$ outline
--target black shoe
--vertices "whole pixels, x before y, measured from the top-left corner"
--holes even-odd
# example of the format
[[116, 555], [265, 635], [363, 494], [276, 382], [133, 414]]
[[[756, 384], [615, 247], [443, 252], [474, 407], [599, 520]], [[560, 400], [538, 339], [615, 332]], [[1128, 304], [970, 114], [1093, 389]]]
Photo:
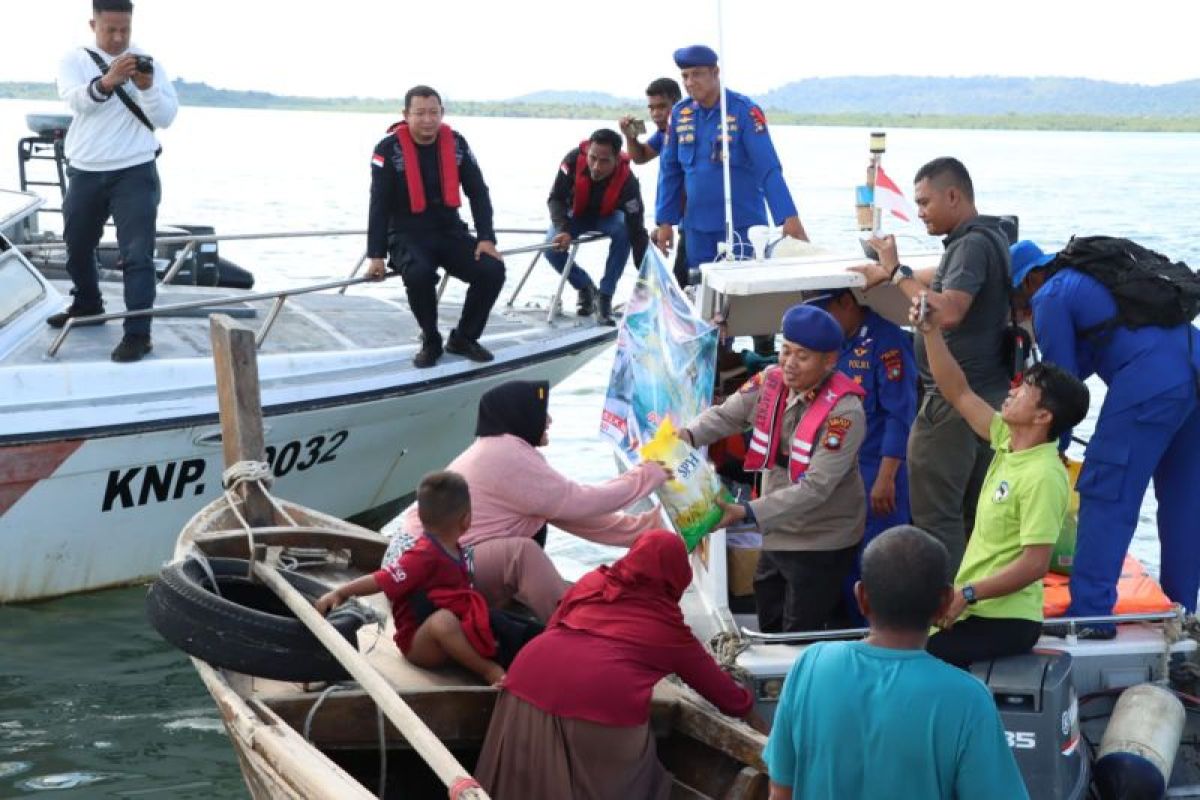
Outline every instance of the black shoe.
[[111, 354], [111, 360], [120, 363], [125, 363], [139, 361], [152, 350], [152, 343], [149, 334], [132, 334], [126, 333]]
[[[1074, 627], [1077, 637], [1082, 640], [1098, 640], [1105, 641], [1114, 639], [1117, 634], [1115, 625], [1099, 625], [1095, 626], [1079, 625]], [[1069, 633], [1069, 626], [1064, 623], [1043, 624], [1043, 634], [1060, 638], [1066, 638]]]
[[50, 315], [45, 322], [53, 328], [63, 328], [70, 318], [93, 316], [103, 314], [105, 309], [102, 303], [95, 305], [85, 305], [75, 299], [69, 307], [63, 311]]
[[611, 326], [616, 326], [616, 322], [612, 313], [612, 295], [601, 292], [597, 294], [596, 314], [597, 320], [600, 324]]
[[453, 354], [463, 356], [470, 360], [477, 362], [489, 362], [494, 360], [493, 354], [476, 341], [469, 341], [452, 333], [446, 344], [445, 351]]
[[593, 286], [589, 285], [582, 289], [578, 290], [577, 309], [577, 315], [583, 317], [590, 316], [594, 313], [596, 292]]
[[418, 368], [422, 369], [431, 367], [435, 365], [443, 353], [443, 348], [441, 338], [439, 337], [435, 339], [431, 338], [427, 339], [423, 338], [423, 343], [421, 348], [414, 357], [413, 364]]

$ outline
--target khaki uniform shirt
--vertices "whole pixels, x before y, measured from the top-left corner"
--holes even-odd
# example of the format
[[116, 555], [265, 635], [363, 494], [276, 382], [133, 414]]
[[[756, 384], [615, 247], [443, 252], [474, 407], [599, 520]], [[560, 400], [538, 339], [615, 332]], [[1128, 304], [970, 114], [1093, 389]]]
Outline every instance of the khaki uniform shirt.
[[[760, 497], [750, 503], [764, 537], [764, 550], [823, 551], [842, 549], [856, 544], [862, 539], [866, 514], [866, 496], [858, 465], [858, 453], [866, 434], [865, 413], [860, 399], [852, 395], [841, 397], [819, 429], [810, 464], [799, 483], [791, 482], [787, 460], [794, 431], [810, 403], [789, 389], [780, 436], [780, 456], [764, 475]], [[697, 447], [752, 428], [761, 385], [751, 382], [718, 406], [708, 409], [686, 427]]]

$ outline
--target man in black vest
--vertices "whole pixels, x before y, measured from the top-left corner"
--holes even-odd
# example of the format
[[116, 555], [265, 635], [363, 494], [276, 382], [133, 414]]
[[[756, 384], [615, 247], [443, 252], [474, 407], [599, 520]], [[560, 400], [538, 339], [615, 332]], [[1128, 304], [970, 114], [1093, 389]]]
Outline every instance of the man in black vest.
[[578, 292], [578, 315], [587, 316], [595, 311], [600, 322], [613, 326], [612, 298], [632, 248], [635, 261], [640, 264], [650, 241], [644, 225], [644, 208], [638, 180], [630, 171], [628, 155], [621, 152], [622, 139], [612, 129], [599, 129], [565, 156], [560, 165], [548, 199], [552, 225], [546, 236], [557, 248], [546, 253], [547, 260], [560, 274], [566, 266], [568, 248], [574, 238], [585, 232], [598, 231], [611, 237], [604, 274], [598, 292], [587, 273], [573, 263], [567, 279]]
[[[477, 162], [464, 137], [441, 123], [444, 111], [439, 93], [427, 86], [415, 86], [406, 93], [403, 118], [374, 149], [368, 230], [368, 277], [382, 278], [386, 271], [384, 256], [390, 256], [390, 268], [400, 273], [406, 287], [409, 305], [422, 331], [422, 346], [413, 360], [418, 368], [434, 367], [444, 350], [478, 362], [489, 362], [495, 356], [478, 342], [505, 279], [505, 269], [496, 245], [490, 194]], [[438, 326], [436, 289], [440, 267], [469, 285], [458, 326], [450, 332], [444, 348]], [[458, 212], [460, 184], [469, 199], [477, 237], [472, 236]]]

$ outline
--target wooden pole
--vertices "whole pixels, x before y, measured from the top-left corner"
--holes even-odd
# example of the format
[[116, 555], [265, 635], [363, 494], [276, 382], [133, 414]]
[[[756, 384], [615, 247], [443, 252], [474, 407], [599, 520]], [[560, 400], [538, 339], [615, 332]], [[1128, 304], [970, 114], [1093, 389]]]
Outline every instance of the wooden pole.
[[[222, 432], [223, 457], [226, 469], [241, 461], [265, 461], [264, 437], [254, 331], [241, 326], [226, 314], [213, 314], [209, 319]], [[244, 503], [243, 509], [247, 522], [253, 526], [266, 526], [274, 524], [274, 509], [265, 493], [252, 484], [243, 484], [239, 490]]]
[[[257, 577], [274, 591], [375, 701], [395, 727], [406, 739], [447, 787], [470, 775], [446, 747], [359, 652], [347, 642], [313, 606], [273, 568], [259, 561], [254, 561], [254, 570]], [[466, 789], [458, 796], [464, 800], [488, 800], [488, 795], [481, 789]]]

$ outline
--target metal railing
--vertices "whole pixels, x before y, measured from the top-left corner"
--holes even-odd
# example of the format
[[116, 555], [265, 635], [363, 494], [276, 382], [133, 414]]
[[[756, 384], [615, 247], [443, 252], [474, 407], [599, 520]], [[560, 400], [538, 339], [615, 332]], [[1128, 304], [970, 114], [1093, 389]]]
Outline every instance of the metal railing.
[[[75, 328], [92, 326], [115, 320], [133, 318], [166, 316], [189, 310], [212, 309], [226, 303], [246, 303], [269, 300], [273, 302], [262, 325], [256, 334], [256, 346], [261, 347], [289, 297], [334, 289], [342, 295], [349, 286], [365, 283], [379, 283], [396, 275], [386, 275], [379, 280], [356, 276], [368, 257], [364, 251], [346, 279], [275, 291], [240, 293], [138, 310], [107, 313], [93, 316], [68, 318], [46, 352], [46, 358], [55, 358], [66, 339]], [[160, 286], [169, 283], [199, 244], [213, 242], [365, 235], [366, 230], [331, 230], [251, 234], [204, 234], [157, 237], [156, 244], [185, 244], [159, 283]], [[575, 263], [575, 257], [581, 245], [609, 238], [604, 234], [589, 231], [572, 241], [567, 260], [550, 303], [546, 319], [547, 324], [553, 324], [570, 270]], [[550, 241], [500, 251], [501, 257], [531, 253], [535, 254], [505, 308], [512, 307], [542, 254], [555, 247]], [[24, 253], [60, 249], [65, 249], [65, 242], [58, 241], [24, 244], [17, 247]], [[544, 229], [498, 229], [497, 233], [532, 235], [545, 235]], [[439, 302], [451, 275], [445, 273], [437, 290]]]
[[[1092, 616], [1052, 618], [1043, 620], [1043, 626], [1066, 626], [1066, 640], [1070, 643], [1077, 639], [1078, 628], [1090, 625], [1141, 622], [1164, 622], [1182, 617], [1181, 612], [1174, 610], [1169, 611]], [[754, 641], [771, 644], [785, 644], [809, 642], [833, 639], [855, 638], [866, 636], [869, 632], [868, 628], [795, 632], [791, 633], [769, 633], [758, 631], [742, 626], [739, 630], [741, 637]]]

